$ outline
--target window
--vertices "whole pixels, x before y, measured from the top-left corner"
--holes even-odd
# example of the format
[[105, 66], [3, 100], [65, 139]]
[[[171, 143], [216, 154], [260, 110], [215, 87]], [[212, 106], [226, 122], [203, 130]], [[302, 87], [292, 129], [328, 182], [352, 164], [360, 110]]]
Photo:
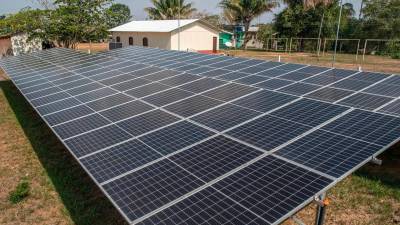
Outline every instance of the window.
[[147, 47], [148, 45], [148, 39], [149, 38], [145, 37], [143, 39], [143, 46]]
[[133, 37], [129, 37], [129, 45], [133, 45]]
[[118, 35], [116, 38], [116, 42], [119, 43], [121, 42], [120, 37]]

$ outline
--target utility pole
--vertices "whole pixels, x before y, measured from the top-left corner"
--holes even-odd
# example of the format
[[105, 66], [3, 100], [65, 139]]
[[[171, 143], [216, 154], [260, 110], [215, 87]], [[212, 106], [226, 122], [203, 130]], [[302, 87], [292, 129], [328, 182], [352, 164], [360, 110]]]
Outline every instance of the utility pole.
[[333, 56], [332, 67], [333, 68], [336, 61], [336, 57], [337, 51], [338, 41], [340, 29], [341, 18], [342, 14], [343, 6], [342, 1], [344, 0], [340, 0], [340, 9], [338, 21], [337, 28], [335, 43], [334, 54]]
[[182, 1], [178, 0], [178, 51], [180, 51], [180, 28], [181, 30], [180, 21], [181, 5], [181, 2]]

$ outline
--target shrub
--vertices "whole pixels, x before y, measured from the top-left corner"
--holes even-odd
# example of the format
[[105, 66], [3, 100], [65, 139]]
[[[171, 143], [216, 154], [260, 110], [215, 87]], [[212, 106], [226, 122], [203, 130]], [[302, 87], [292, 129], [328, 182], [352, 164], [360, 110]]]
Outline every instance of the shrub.
[[29, 194], [30, 186], [29, 182], [25, 179], [22, 179], [15, 189], [9, 194], [9, 201], [14, 204], [18, 203], [25, 199]]

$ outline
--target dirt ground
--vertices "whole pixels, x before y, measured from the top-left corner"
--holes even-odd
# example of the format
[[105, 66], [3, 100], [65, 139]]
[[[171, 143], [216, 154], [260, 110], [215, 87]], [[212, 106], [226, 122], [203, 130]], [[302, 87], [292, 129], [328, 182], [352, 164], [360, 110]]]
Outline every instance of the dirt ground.
[[77, 50], [88, 52], [89, 49], [94, 53], [103, 51], [107, 51], [108, 49], [108, 43], [91, 43], [93, 44], [85, 43], [80, 43], [79, 45], [78, 43]]

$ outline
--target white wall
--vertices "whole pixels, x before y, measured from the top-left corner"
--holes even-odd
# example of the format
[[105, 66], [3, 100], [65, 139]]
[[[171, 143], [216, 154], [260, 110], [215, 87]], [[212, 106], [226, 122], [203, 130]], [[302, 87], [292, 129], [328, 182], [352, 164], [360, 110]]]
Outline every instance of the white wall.
[[112, 35], [113, 41], [116, 41], [116, 37], [119, 36], [121, 40], [123, 47], [125, 47], [129, 46], [129, 37], [133, 37], [133, 45], [142, 46], [143, 46], [143, 38], [146, 37], [148, 38], [148, 42], [149, 46], [147, 47], [161, 48], [166, 49], [170, 49], [170, 33], [144, 32], [112, 32]]
[[[218, 45], [219, 32], [212, 29], [198, 22], [192, 24], [182, 28], [180, 34], [180, 50], [187, 50], [187, 49], [199, 51], [200, 50], [213, 50], [213, 37], [217, 37], [217, 50], [219, 50], [219, 43]], [[178, 31], [176, 30], [171, 33], [171, 50], [178, 50]]]

